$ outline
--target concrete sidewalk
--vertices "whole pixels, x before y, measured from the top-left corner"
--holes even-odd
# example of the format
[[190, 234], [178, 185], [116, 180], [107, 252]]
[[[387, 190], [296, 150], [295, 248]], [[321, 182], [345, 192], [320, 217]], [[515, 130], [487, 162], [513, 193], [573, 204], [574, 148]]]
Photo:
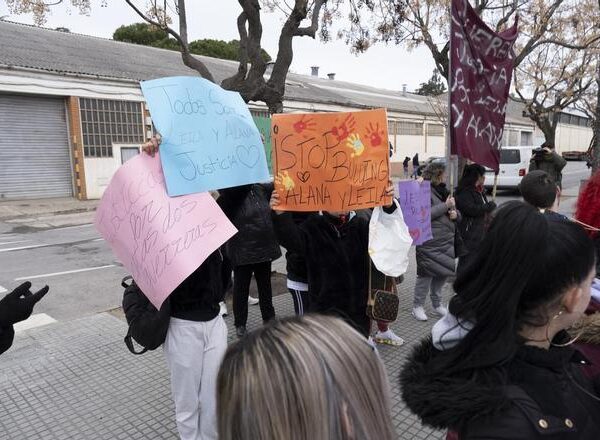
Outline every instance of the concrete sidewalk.
[[70, 197], [68, 198], [63, 198], [12, 200], [8, 200], [0, 201], [0, 221], [29, 217], [40, 217], [53, 215], [70, 214], [91, 211], [95, 210], [100, 200], [94, 200], [80, 201], [74, 198]]
[[[115, 439], [176, 439], [177, 435], [174, 419], [174, 409], [170, 394], [168, 374], [161, 349], [137, 357], [128, 352], [123, 341], [126, 330], [126, 323], [108, 312], [73, 320], [55, 323], [18, 333], [12, 348], [0, 357], [0, 436], [3, 440], [78, 439], [86, 440]], [[417, 322], [410, 315], [415, 276], [414, 263], [400, 286], [401, 308], [399, 320], [391, 326], [407, 342], [403, 347], [378, 346], [379, 351], [388, 372], [392, 399], [392, 419], [400, 440], [443, 440], [446, 434], [423, 427], [401, 402], [398, 374], [412, 346], [428, 333], [435, 320], [431, 319], [427, 322]], [[291, 296], [285, 293], [273, 299], [279, 317], [294, 314]], [[250, 307], [248, 326], [250, 331], [262, 324], [258, 307]], [[232, 315], [226, 317], [230, 341], [235, 338]]]

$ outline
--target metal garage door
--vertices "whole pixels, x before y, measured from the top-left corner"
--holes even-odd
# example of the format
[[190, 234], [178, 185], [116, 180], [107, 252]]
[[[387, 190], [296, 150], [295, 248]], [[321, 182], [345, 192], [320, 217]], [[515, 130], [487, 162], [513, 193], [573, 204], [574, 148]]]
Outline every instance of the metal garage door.
[[0, 94], [0, 198], [34, 198], [63, 197], [72, 195], [72, 182], [65, 105], [64, 99]]

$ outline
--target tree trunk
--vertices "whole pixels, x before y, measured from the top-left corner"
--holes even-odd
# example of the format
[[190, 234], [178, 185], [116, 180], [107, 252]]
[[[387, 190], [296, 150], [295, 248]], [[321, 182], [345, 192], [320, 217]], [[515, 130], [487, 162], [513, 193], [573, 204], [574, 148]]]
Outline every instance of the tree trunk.
[[597, 172], [600, 168], [600, 60], [598, 64], [596, 83], [597, 81], [597, 86], [596, 107], [594, 116], [592, 120], [593, 135], [591, 148], [590, 149], [590, 158], [589, 158], [592, 168], [592, 173]]
[[[535, 119], [534, 120], [544, 135], [545, 141], [550, 144], [556, 147], [555, 141], [557, 124], [550, 120], [548, 116], [542, 116]], [[558, 114], [551, 117], [554, 119], [558, 119]]]

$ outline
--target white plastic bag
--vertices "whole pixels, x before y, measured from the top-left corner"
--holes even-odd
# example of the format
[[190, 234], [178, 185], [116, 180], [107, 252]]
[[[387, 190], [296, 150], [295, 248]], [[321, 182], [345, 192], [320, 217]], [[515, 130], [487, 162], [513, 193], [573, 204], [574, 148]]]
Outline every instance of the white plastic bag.
[[381, 207], [374, 208], [369, 225], [369, 254], [376, 268], [385, 275], [395, 277], [402, 275], [407, 271], [409, 262], [409, 253], [413, 240], [404, 221], [402, 211], [396, 199], [393, 199], [397, 209], [391, 214], [385, 213]]

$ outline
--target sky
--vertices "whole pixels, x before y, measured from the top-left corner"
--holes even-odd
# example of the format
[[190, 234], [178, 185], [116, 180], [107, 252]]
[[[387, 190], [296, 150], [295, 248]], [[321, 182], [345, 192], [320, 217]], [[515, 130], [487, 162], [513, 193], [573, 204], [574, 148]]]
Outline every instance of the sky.
[[[430, 78], [434, 67], [434, 63], [427, 49], [423, 47], [410, 52], [401, 47], [381, 45], [371, 47], [365, 54], [353, 55], [343, 41], [335, 41], [326, 43], [306, 37], [295, 37], [294, 42], [294, 60], [290, 70], [295, 73], [310, 74], [310, 66], [320, 66], [320, 76], [325, 77], [329, 73], [336, 73], [336, 79], [394, 90], [401, 90], [404, 83], [410, 92]], [[53, 8], [45, 26], [50, 28], [65, 27], [73, 32], [107, 38], [111, 38], [114, 31], [119, 26], [143, 21], [123, 0], [107, 0], [107, 5], [103, 7], [99, 0], [93, 0], [90, 16], [80, 15], [76, 8], [60, 5]], [[197, 39], [208, 38], [227, 40], [239, 39], [235, 23], [241, 8], [236, 0], [192, 0], [187, 2], [188, 32], [190, 41]], [[282, 13], [269, 13], [262, 11], [263, 32], [262, 45], [274, 59], [277, 53], [277, 43], [282, 23]], [[0, 0], [0, 16], [7, 20], [23, 23], [33, 24], [32, 16], [28, 15], [10, 15], [5, 2]]]

